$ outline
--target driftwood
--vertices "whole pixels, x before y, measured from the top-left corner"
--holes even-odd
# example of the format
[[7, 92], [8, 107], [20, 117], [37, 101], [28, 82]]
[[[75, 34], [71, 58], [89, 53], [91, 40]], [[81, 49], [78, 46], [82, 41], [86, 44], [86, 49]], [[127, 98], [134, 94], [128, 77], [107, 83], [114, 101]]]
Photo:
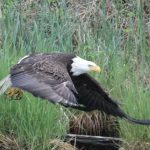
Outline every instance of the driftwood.
[[111, 146], [112, 144], [112, 146], [116, 145], [117, 146], [118, 144], [123, 142], [124, 141], [120, 138], [111, 137], [97, 136], [82, 135], [72, 134], [67, 134], [65, 137], [65, 141], [67, 141], [74, 142], [74, 143], [78, 142], [86, 144], [99, 145], [107, 145]]

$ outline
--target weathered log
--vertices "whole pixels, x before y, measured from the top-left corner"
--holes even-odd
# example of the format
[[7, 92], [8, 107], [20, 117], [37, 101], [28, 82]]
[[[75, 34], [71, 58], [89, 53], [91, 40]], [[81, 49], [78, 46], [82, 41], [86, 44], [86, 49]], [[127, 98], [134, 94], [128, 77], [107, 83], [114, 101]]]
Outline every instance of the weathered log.
[[118, 143], [120, 143], [124, 141], [120, 138], [111, 137], [97, 136], [84, 135], [72, 134], [67, 134], [65, 137], [65, 141], [69, 141], [72, 142], [72, 141], [76, 143], [77, 142], [85, 143], [85, 144], [100, 145], [105, 145], [114, 146], [116, 145], [117, 147]]

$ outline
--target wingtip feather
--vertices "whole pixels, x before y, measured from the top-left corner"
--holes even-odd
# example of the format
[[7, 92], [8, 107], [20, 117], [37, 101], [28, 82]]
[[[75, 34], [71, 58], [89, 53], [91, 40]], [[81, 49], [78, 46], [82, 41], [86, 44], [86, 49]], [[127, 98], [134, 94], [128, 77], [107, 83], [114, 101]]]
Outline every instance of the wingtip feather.
[[3, 79], [0, 81], [0, 95], [2, 95], [10, 86], [11, 88], [12, 82], [11, 84], [10, 74], [8, 75]]

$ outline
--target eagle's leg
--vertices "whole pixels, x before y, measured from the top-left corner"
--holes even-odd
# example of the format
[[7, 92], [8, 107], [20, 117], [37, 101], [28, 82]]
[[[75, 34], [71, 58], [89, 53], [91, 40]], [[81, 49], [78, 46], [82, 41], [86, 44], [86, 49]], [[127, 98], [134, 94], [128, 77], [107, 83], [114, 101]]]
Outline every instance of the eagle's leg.
[[13, 88], [13, 87], [9, 89], [6, 93], [7, 98], [11, 99], [20, 100], [23, 96], [23, 91], [22, 90], [18, 88]]

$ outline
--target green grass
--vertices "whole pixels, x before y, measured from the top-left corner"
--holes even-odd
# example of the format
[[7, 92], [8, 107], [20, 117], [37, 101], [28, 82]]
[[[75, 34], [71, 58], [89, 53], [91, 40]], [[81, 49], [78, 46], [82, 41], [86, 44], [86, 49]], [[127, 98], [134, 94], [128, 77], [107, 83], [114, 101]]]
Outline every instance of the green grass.
[[[51, 149], [51, 145], [49, 144], [52, 139], [61, 139], [63, 135], [65, 135], [67, 130], [68, 124], [68, 118], [64, 115], [64, 111], [62, 110], [61, 106], [55, 105], [50, 103], [46, 100], [41, 100], [38, 98], [34, 97], [30, 94], [28, 93], [24, 93], [23, 98], [20, 100], [11, 100], [7, 99], [5, 95], [1, 96], [0, 99], [0, 134], [6, 135], [7, 136], [11, 138], [15, 138], [17, 143], [18, 143], [20, 148], [31, 149], [40, 149], [38, 150], [49, 148], [47, 149]], [[10, 68], [11, 64], [9, 61], [0, 61], [1, 66], [0, 70], [1, 74], [0, 73], [1, 78], [8, 74], [8, 69], [6, 68]]]
[[[9, 73], [9, 69], [18, 61], [18, 59], [28, 53], [37, 52], [52, 52], [56, 51], [69, 53], [72, 52], [76, 53], [82, 57], [93, 61], [100, 65], [102, 69], [102, 74], [92, 74], [96, 79], [100, 81], [101, 85], [107, 89], [114, 99], [120, 100], [123, 104], [122, 106], [127, 113], [134, 117], [143, 119], [150, 118], [150, 92], [150, 82], [145, 83], [148, 79], [150, 71], [150, 50], [149, 45], [150, 45], [147, 33], [147, 27], [144, 18], [143, 2], [140, 6], [137, 1], [133, 3], [134, 7], [129, 9], [118, 1], [114, 2], [115, 7], [113, 10], [117, 9], [118, 13], [112, 17], [108, 17], [105, 0], [103, 2], [101, 7], [94, 7], [95, 11], [101, 8], [103, 15], [99, 16], [95, 14], [89, 14], [85, 9], [84, 12], [86, 18], [82, 20], [82, 16], [79, 14], [76, 16], [71, 6], [67, 7], [66, 3], [60, 0], [55, 2], [61, 2], [59, 8], [54, 8], [53, 12], [50, 8], [53, 2], [44, 0], [41, 4], [34, 3], [28, 7], [28, 11], [24, 9], [20, 9], [19, 1], [15, 0], [14, 1], [4, 2], [3, 17], [0, 21], [1, 23], [1, 31], [3, 39], [2, 45], [0, 51], [0, 77], [1, 79]], [[56, 106], [45, 101], [36, 100], [32, 95], [25, 93], [22, 101], [8, 101], [4, 96], [0, 98], [0, 132], [3, 134], [11, 134], [15, 136], [18, 142], [31, 149], [46, 149], [48, 141], [56, 137], [61, 137], [66, 131], [67, 125], [67, 118], [63, 115], [59, 106]], [[122, 137], [129, 142], [138, 140], [149, 141], [150, 139], [150, 127], [134, 125], [132, 125], [125, 121], [120, 120], [121, 132]], [[123, 28], [124, 19], [127, 23], [127, 27]], [[29, 19], [29, 15], [34, 13], [37, 14], [30, 17]], [[18, 9], [16, 9], [16, 4]]]
[[27, 146], [25, 147], [28, 149], [34, 149], [38, 148], [41, 149], [47, 147], [48, 147], [48, 143], [53, 139], [58, 138], [60, 138], [66, 133], [67, 119], [64, 115], [60, 110], [59, 107], [54, 106], [51, 104], [49, 105], [47, 101], [42, 102], [36, 98], [34, 98], [30, 95], [26, 93], [25, 98], [24, 98], [20, 101], [10, 101], [5, 99], [1, 99], [1, 107], [0, 105], [1, 112], [1, 116], [0, 118], [1, 122], [0, 127], [1, 131], [4, 135], [8, 135], [16, 138], [18, 143], [23, 147]]

